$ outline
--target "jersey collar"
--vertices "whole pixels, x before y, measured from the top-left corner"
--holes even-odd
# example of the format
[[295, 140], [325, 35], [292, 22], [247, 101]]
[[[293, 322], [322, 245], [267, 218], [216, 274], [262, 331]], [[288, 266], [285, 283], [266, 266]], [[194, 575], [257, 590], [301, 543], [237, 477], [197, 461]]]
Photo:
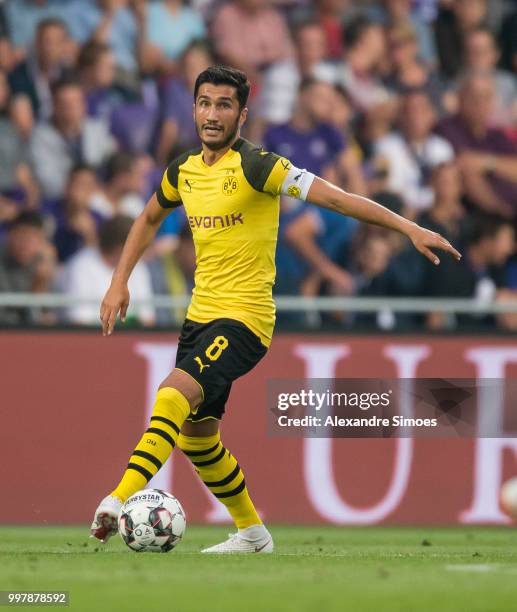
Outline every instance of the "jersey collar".
[[203, 154], [201, 152], [201, 162], [203, 166], [206, 170], [211, 170], [219, 166], [220, 163], [233, 151], [238, 152], [243, 145], [247, 142], [242, 138], [238, 138], [234, 143], [215, 163], [211, 165], [207, 165], [203, 158]]

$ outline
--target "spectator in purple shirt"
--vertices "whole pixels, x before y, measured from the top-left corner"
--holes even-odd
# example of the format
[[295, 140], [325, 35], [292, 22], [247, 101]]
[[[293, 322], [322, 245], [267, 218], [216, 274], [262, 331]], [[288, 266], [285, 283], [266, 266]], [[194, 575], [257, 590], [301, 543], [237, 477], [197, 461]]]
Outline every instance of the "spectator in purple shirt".
[[304, 167], [319, 175], [323, 174], [335, 180], [335, 172], [341, 175], [341, 184], [345, 184], [348, 189], [356, 193], [364, 193], [365, 187], [361, 170], [352, 151], [348, 146], [341, 134], [329, 124], [335, 93], [332, 85], [313, 78], [303, 79], [300, 89], [298, 103], [291, 122], [272, 127], [265, 133], [264, 140], [265, 148], [288, 158], [298, 167]]
[[517, 211], [517, 147], [500, 129], [491, 127], [495, 98], [495, 84], [489, 75], [473, 73], [465, 77], [461, 83], [459, 95], [459, 111], [457, 115], [444, 119], [438, 127], [438, 133], [449, 140], [458, 156], [458, 160], [463, 176], [466, 196], [471, 205], [487, 212], [496, 213], [510, 219], [515, 219]]

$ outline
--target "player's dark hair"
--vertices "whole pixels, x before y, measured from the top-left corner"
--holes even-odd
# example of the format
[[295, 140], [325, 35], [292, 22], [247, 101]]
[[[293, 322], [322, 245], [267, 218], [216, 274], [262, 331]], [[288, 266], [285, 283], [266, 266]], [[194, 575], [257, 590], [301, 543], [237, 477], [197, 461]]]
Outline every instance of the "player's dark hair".
[[24, 226], [39, 229], [44, 229], [44, 224], [43, 217], [38, 213], [34, 211], [23, 211], [9, 223], [9, 230]]
[[196, 80], [194, 91], [194, 100], [196, 100], [200, 86], [203, 84], [208, 83], [215, 85], [227, 85], [235, 88], [240, 110], [246, 106], [250, 91], [250, 84], [245, 73], [237, 69], [225, 66], [212, 66], [199, 74]]
[[130, 230], [133, 223], [133, 220], [129, 217], [121, 215], [117, 215], [105, 221], [101, 226], [99, 233], [99, 247], [101, 252], [107, 254], [111, 252], [115, 249], [124, 245]]

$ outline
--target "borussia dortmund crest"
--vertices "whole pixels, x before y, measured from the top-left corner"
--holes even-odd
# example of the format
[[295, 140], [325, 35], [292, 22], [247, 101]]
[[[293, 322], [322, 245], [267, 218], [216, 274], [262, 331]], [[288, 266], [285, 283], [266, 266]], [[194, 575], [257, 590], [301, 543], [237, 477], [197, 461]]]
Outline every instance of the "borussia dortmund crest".
[[238, 181], [236, 177], [232, 175], [233, 176], [228, 176], [223, 180], [222, 189], [223, 194], [229, 196], [235, 194], [239, 187]]

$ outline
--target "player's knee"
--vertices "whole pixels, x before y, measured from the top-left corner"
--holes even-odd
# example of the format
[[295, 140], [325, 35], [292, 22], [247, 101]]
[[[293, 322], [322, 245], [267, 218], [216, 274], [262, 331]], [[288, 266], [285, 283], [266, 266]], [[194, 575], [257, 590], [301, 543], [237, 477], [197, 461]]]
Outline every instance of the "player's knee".
[[174, 369], [160, 385], [159, 389], [168, 387], [177, 389], [187, 400], [192, 411], [195, 411], [203, 399], [203, 393], [201, 387], [198, 382], [187, 373]]

